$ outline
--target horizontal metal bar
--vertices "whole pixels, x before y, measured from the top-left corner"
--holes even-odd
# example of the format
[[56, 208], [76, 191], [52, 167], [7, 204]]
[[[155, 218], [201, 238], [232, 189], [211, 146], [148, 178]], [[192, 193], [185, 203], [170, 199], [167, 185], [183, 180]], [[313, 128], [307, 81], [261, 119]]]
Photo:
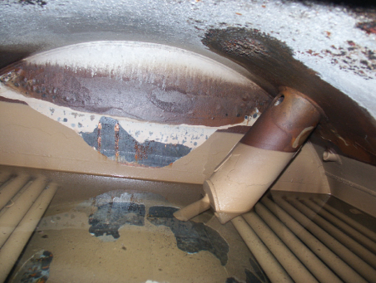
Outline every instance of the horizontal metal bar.
[[[316, 214], [313, 210], [306, 206], [304, 200], [299, 201], [295, 199], [286, 199], [296, 208], [305, 215], [313, 221], [305, 228], [310, 229], [311, 225], [314, 230], [313, 224], [315, 223], [333, 237], [340, 243], [347, 247], [350, 251], [357, 255], [360, 259], [364, 260], [370, 267], [376, 268], [376, 256], [371, 252], [333, 225], [320, 216]], [[376, 269], [374, 274], [376, 280]]]
[[256, 212], [277, 235], [283, 242], [298, 258], [313, 275], [317, 278], [319, 282], [326, 283], [338, 283], [342, 282], [305, 244], [304, 244], [275, 216], [261, 203], [259, 202], [255, 207]]
[[348, 224], [369, 238], [374, 241], [376, 241], [376, 233], [373, 231], [362, 225], [353, 219], [334, 208], [320, 199], [316, 198], [312, 200], [329, 212], [341, 219], [346, 223]]
[[316, 213], [318, 214], [333, 224], [333, 225], [338, 227], [343, 231], [354, 239], [356, 240], [356, 242], [361, 244], [364, 246], [374, 254], [375, 252], [376, 254], [376, 243], [358, 231], [353, 228], [349, 225], [322, 208], [310, 199], [311, 200], [304, 200], [304, 204], [305, 204]]
[[252, 253], [256, 258], [261, 267], [265, 273], [272, 282], [293, 282], [290, 277], [271, 253], [268, 249], [258, 237], [256, 234], [241, 216], [239, 216], [231, 220], [231, 221], [237, 230]]
[[49, 184], [48, 188], [43, 191], [38, 198], [34, 203], [17, 227], [3, 246], [0, 251], [0, 282], [4, 282], [23, 249], [36, 227], [40, 219], [49, 205], [56, 191], [58, 186], [55, 184]]
[[316, 279], [288, 248], [283, 243], [274, 233], [260, 218], [255, 212], [251, 211], [252, 212], [247, 213], [242, 216], [268, 248], [286, 271], [295, 282], [318, 282]]
[[0, 247], [3, 245], [18, 224], [26, 213], [45, 187], [46, 181], [44, 177], [39, 177], [38, 179], [34, 180], [20, 196], [15, 200], [13, 205], [8, 208], [4, 208], [6, 211], [1, 215], [0, 220]]
[[0, 184], [1, 184], [5, 182], [10, 178], [11, 174], [8, 172], [3, 171], [3, 172], [0, 173]]
[[280, 198], [275, 198], [275, 202], [279, 205], [292, 216], [302, 225], [310, 232], [320, 240], [336, 254], [340, 257], [352, 267], [363, 277], [370, 282], [376, 282], [376, 270], [371, 267], [364, 261], [352, 252], [346, 247], [320, 227], [314, 223], [311, 220], [285, 200]]
[[30, 179], [30, 177], [26, 175], [19, 175], [3, 186], [0, 190], [0, 209], [1, 209], [10, 201], [12, 197], [14, 197], [17, 193]]
[[262, 198], [262, 203], [275, 215], [303, 242], [328, 266], [345, 282], [368, 282], [363, 278], [351, 267], [341, 259], [320, 241], [310, 233], [297, 221], [278, 205], [266, 197]]

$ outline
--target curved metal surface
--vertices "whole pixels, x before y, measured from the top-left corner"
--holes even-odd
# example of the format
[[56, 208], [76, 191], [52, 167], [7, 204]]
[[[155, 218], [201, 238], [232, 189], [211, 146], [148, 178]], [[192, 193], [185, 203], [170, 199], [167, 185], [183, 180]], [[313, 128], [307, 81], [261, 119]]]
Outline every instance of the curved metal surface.
[[[0, 67], [5, 66], [34, 53], [72, 44], [101, 40], [128, 40], [160, 43], [190, 50], [223, 63], [248, 77], [272, 95], [276, 95], [280, 85], [292, 87], [310, 97], [325, 110], [329, 119], [320, 129], [318, 134], [344, 154], [367, 163], [376, 164], [376, 103], [375, 96], [376, 36], [375, 27], [376, 16], [373, 3], [344, 1], [349, 4], [337, 5], [338, 1], [315, 1], [311, 2], [289, 1], [238, 0], [222, 1], [203, 0], [189, 1], [169, 1], [157, 0], [89, 2], [80, 0], [62, 1], [27, 1], [9, 0], [0, 3], [0, 23], [2, 27], [0, 34]], [[193, 102], [185, 101], [185, 94], [179, 99], [182, 103], [161, 100], [159, 94], [149, 90], [150, 100], [139, 107], [146, 107], [138, 117], [159, 120], [150, 109], [164, 110], [162, 121], [181, 123], [188, 116], [188, 122], [200, 124], [189, 114]], [[234, 121], [246, 112], [232, 108], [239, 103], [231, 104], [223, 101], [219, 104], [225, 109], [211, 113], [219, 115], [217, 120], [207, 120], [207, 124], [216, 125], [230, 121], [222, 115], [228, 114]], [[67, 83], [58, 87], [70, 93], [78, 83], [67, 73]], [[106, 106], [100, 109], [94, 107], [91, 111], [110, 111], [112, 116], [120, 110]], [[213, 108], [202, 99], [193, 105], [202, 105], [202, 110]], [[168, 95], [174, 97], [176, 87], [168, 89]], [[83, 107], [79, 104], [86, 99], [76, 99], [74, 107]], [[43, 89], [43, 84], [34, 82], [33, 87]], [[99, 88], [99, 77], [91, 87]], [[127, 109], [133, 117], [138, 116], [132, 109]], [[79, 75], [85, 76], [87, 71], [81, 70]], [[225, 92], [232, 90], [225, 85]], [[111, 83], [107, 82], [112, 88], [117, 89]], [[31, 65], [27, 71], [29, 76]], [[65, 103], [62, 98], [59, 103]], [[81, 90], [85, 93], [85, 86]]]
[[242, 139], [240, 142], [252, 146], [259, 148], [287, 152], [296, 152], [316, 126], [320, 119], [320, 108], [302, 94], [290, 88], [284, 88], [277, 97], [273, 100], [260, 118]]
[[73, 110], [97, 114], [131, 118], [145, 121], [172, 124], [183, 124], [213, 126], [221, 126], [243, 122], [245, 117], [256, 110], [262, 112], [270, 99], [269, 95], [261, 88], [245, 77], [220, 63], [192, 52], [164, 45], [138, 42], [117, 41], [81, 43], [80, 44], [53, 50], [27, 58], [0, 71], [0, 80], [4, 85], [25, 96], [52, 103], [57, 106], [67, 107]]

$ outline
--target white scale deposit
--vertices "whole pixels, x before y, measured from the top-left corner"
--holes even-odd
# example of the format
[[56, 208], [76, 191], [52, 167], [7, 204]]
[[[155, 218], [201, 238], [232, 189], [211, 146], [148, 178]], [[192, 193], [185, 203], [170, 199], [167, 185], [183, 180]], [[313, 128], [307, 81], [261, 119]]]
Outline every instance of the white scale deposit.
[[[90, 71], [93, 77], [98, 72], [110, 76], [117, 76], [116, 79], [121, 80], [125, 75], [131, 79], [141, 84], [145, 82], [153, 83], [153, 75], [158, 71], [175, 74], [179, 82], [179, 75], [192, 77], [207, 78], [212, 83], [227, 82], [231, 84], [242, 85], [252, 88], [254, 84], [245, 77], [224, 65], [213, 60], [192, 52], [173, 47], [149, 43], [117, 41], [100, 41], [80, 44], [64, 47], [37, 54], [26, 59], [27, 63], [39, 65], [46, 64], [72, 68], [74, 70], [84, 69]], [[201, 145], [212, 134], [218, 129], [224, 129], [235, 125], [228, 125], [220, 127], [212, 127], [184, 125], [173, 125], [154, 123], [136, 120], [128, 118], [110, 116], [118, 120], [120, 125], [135, 139], [140, 143], [147, 141], [156, 141], [168, 144], [183, 144], [193, 149]], [[0, 84], [0, 95], [7, 98], [25, 101], [30, 107], [70, 128], [79, 134], [81, 132], [93, 132], [104, 115], [76, 111], [69, 108], [55, 105], [49, 102], [24, 96]], [[242, 123], [236, 125], [252, 125], [260, 115], [252, 116], [259, 112], [256, 107], [253, 113], [249, 113]]]
[[[205, 0], [180, 1], [164, 0], [118, 1], [83, 1], [79, 0], [51, 1], [46, 0], [44, 5], [38, 5], [38, 1], [32, 1], [35, 5], [21, 5], [19, 1], [3, 1], [0, 5], [1, 17], [0, 46], [14, 46], [14, 49], [22, 51], [31, 46], [40, 46], [38, 50], [45, 50], [77, 42], [101, 40], [133, 40], [154, 42], [183, 47], [224, 62], [233, 67], [232, 63], [206, 50], [200, 40], [209, 28], [224, 28], [231, 26], [257, 29], [286, 43], [294, 52], [294, 57], [316, 72], [323, 79], [349, 96], [376, 117], [376, 101], [373, 96], [376, 85], [374, 68], [362, 69], [363, 75], [358, 74], [353, 70], [361, 67], [365, 48], [374, 52], [376, 48], [376, 35], [367, 33], [355, 27], [358, 22], [371, 20], [364, 15], [355, 13], [345, 8], [316, 4], [306, 4], [292, 1], [232, 0], [227, 1]], [[334, 46], [338, 49], [348, 47], [348, 41], [352, 41], [361, 47], [351, 54], [352, 59], [350, 65], [346, 67], [342, 64], [333, 64], [331, 58], [326, 56], [312, 56], [312, 54], [320, 54]]]

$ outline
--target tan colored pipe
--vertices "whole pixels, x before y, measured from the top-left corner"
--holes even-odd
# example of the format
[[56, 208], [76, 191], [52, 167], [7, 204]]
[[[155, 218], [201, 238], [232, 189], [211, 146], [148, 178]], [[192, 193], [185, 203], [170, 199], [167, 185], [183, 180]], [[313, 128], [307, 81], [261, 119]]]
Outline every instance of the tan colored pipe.
[[0, 251], [0, 282], [4, 282], [23, 249], [36, 227], [40, 219], [49, 205], [56, 191], [58, 186], [55, 184], [49, 184], [48, 188], [43, 191], [27, 213], [18, 226], [13, 232], [9, 238], [3, 246]]
[[37, 198], [45, 187], [46, 181], [44, 177], [39, 177], [38, 179], [34, 180], [22, 194], [15, 200], [13, 205], [8, 208], [4, 208], [6, 211], [1, 215], [0, 222], [0, 247], [4, 244], [7, 239], [26, 213], [33, 203]]
[[[376, 282], [376, 270], [369, 265], [367, 263], [352, 252], [345, 246], [317, 225], [311, 220], [285, 200], [276, 197], [275, 201], [279, 205], [291, 215], [302, 225], [309, 231], [319, 239], [335, 253], [356, 270], [363, 277], [370, 282]], [[296, 203], [293, 205], [297, 205]]]
[[252, 212], [247, 213], [242, 216], [250, 226], [252, 229], [263, 242], [272, 253], [289, 275], [295, 282], [318, 282], [307, 269], [299, 260], [281, 241], [274, 233], [260, 218], [254, 211], [250, 211]]
[[286, 165], [292, 158], [295, 153], [287, 152], [282, 152], [262, 149], [239, 143], [226, 161], [204, 184], [204, 190], [209, 195], [211, 204], [215, 211], [216, 215], [223, 224], [235, 217], [249, 211], [260, 198], [279, 175]]
[[351, 267], [335, 254], [326, 246], [309, 232], [293, 218], [279, 206], [268, 199], [269, 198], [264, 197], [261, 202], [280, 219], [283, 224], [284, 224], [299, 238], [329, 267], [345, 282], [351, 283], [354, 282], [363, 282], [361, 283], [368, 282], [363, 278]]
[[[306, 96], [290, 88], [283, 88], [280, 93], [272, 102], [248, 132], [216, 169], [210, 178], [204, 182], [203, 186], [218, 219], [223, 224], [237, 216], [249, 211], [276, 179], [291, 160], [317, 124], [322, 113], [320, 108]], [[183, 220], [188, 217], [182, 217], [183, 212], [176, 212]], [[189, 208], [189, 217], [195, 216]], [[196, 210], [197, 213], [203, 210]]]
[[205, 195], [202, 199], [192, 204], [187, 206], [184, 208], [177, 211], [173, 214], [175, 218], [176, 218], [181, 221], [186, 221], [209, 209], [211, 205], [210, 206], [210, 201], [208, 195]]
[[[311, 200], [304, 200], [304, 204], [305, 204], [316, 213], [320, 215], [324, 218], [329, 221], [334, 225], [338, 227], [342, 230], [344, 231], [359, 243], [360, 243], [364, 246], [370, 251], [366, 251], [368, 252], [372, 252], [373, 257], [376, 252], [376, 243], [358, 231], [356, 230], [346, 223], [334, 216]], [[372, 263], [376, 265], [376, 260]]]
[[272, 102], [252, 127], [208, 180], [204, 184], [204, 190], [209, 196], [211, 204], [219, 221], [223, 224], [235, 217], [249, 211], [277, 178], [299, 149], [320, 120], [320, 109], [311, 100], [295, 90], [285, 87], [281, 92]]
[[11, 198], [15, 196], [20, 189], [30, 180], [30, 177], [26, 175], [20, 175], [13, 179], [2, 187], [0, 191], [0, 209], [2, 209], [11, 199]]
[[232, 219], [232, 223], [235, 227], [252, 253], [256, 258], [261, 267], [271, 282], [275, 283], [276, 282], [293, 282], [289, 276], [272, 254], [242, 217], [240, 216]]
[[[333, 237], [345, 246], [351, 251], [374, 268], [376, 268], [376, 255], [375, 255], [336, 227], [317, 214], [308, 207], [305, 204], [304, 200], [300, 201], [293, 199], [288, 198], [288, 201], [293, 207], [297, 209], [305, 215], [310, 219], [312, 219], [311, 223], [305, 228], [310, 229], [314, 229], [315, 225], [312, 225], [315, 223]], [[376, 270], [375, 275], [376, 277]]]
[[326, 283], [338, 283], [342, 282], [312, 251], [304, 244], [282, 223], [262, 204], [258, 202], [255, 207], [256, 212], [277, 235], [283, 242], [305, 266], [318, 280], [319, 282]]
[[312, 200], [322, 207], [327, 211], [341, 219], [348, 224], [369, 238], [374, 241], [376, 241], [376, 233], [365, 227], [353, 219], [339, 211], [332, 207], [328, 204], [320, 199], [316, 198]]
[[0, 175], [0, 184], [5, 182], [6, 181], [10, 178], [11, 174], [7, 172], [1, 172]]

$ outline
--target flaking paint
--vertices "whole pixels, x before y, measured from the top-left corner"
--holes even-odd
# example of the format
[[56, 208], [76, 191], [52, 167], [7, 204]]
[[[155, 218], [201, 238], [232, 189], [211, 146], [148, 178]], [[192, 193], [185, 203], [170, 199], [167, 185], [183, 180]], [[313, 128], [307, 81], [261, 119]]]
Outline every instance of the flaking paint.
[[121, 126], [117, 120], [109, 117], [102, 117], [97, 128], [90, 133], [83, 132], [79, 133], [86, 143], [102, 154], [112, 160], [134, 166], [135, 165], [153, 167], [164, 167], [174, 162], [180, 158], [186, 155], [191, 151], [190, 147], [180, 144], [164, 143], [153, 141], [153, 140], [140, 143], [136, 140]]
[[[65, 47], [36, 55], [3, 69], [0, 79], [0, 98], [25, 102], [34, 109], [72, 129], [83, 137], [89, 145], [117, 162], [156, 167], [167, 166], [203, 143], [218, 129], [239, 125], [251, 126], [261, 113], [270, 97], [267, 93], [245, 77], [223, 65], [197, 54], [180, 49], [149, 43], [116, 41], [118, 42], [94, 42]], [[134, 148], [134, 159], [125, 158], [119, 151], [119, 128], [132, 137], [132, 144], [127, 145]], [[117, 123], [114, 127], [112, 136], [103, 135], [103, 120], [116, 119]], [[115, 138], [114, 155], [105, 154], [104, 143], [111, 138]], [[171, 146], [184, 148], [185, 152], [175, 155], [173, 159], [164, 155]], [[160, 156], [158, 163], [146, 161], [151, 156]], [[95, 144], [91, 135], [96, 135]], [[151, 147], [155, 151], [150, 155]]]
[[[339, 90], [326, 82], [315, 72], [293, 58], [295, 52], [284, 43], [274, 37], [261, 32], [255, 29], [233, 28], [226, 29], [212, 29], [208, 31], [203, 41], [211, 50], [229, 58], [248, 69], [253, 76], [253, 80], [273, 95], [277, 95], [279, 89], [287, 86], [295, 89], [307, 96], [323, 109], [325, 114], [321, 117], [319, 132], [321, 137], [337, 146], [342, 153], [367, 163], [376, 164], [376, 121], [366, 110]], [[354, 69], [350, 71], [359, 71], [363, 69]], [[368, 56], [369, 52], [363, 51]]]
[[221, 64], [197, 54], [180, 49], [156, 44], [137, 42], [110, 41], [85, 43], [61, 48], [33, 56], [2, 70], [0, 80], [3, 84], [27, 97], [32, 97], [74, 110], [99, 114], [131, 118], [144, 121], [172, 124], [187, 124], [212, 126], [216, 127], [231, 124], [244, 123], [244, 118], [257, 108], [261, 110], [271, 98], [266, 92], [244, 76]]

